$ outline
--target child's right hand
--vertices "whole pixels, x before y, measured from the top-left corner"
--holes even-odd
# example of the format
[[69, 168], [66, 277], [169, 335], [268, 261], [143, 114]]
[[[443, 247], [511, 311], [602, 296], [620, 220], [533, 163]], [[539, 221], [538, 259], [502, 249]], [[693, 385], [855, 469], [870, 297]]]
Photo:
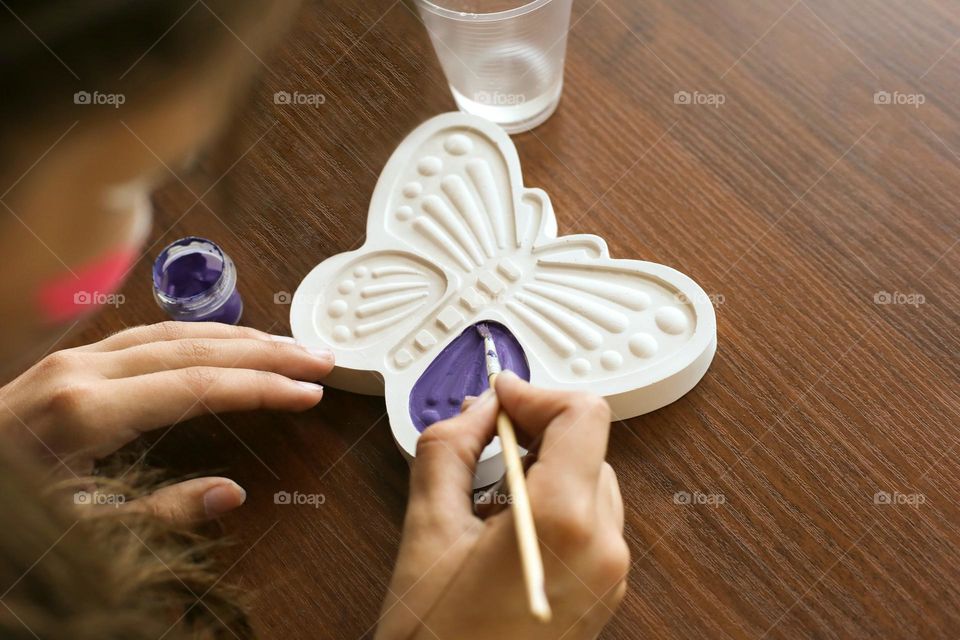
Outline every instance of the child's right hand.
[[494, 434], [498, 399], [488, 394], [473, 402], [460, 416], [432, 425], [420, 438], [411, 476], [411, 490], [400, 551], [376, 636], [378, 640], [515, 638], [527, 640], [594, 639], [615, 611], [625, 592], [630, 553], [623, 537], [623, 505], [614, 471], [604, 460], [610, 424], [609, 408], [601, 398], [587, 394], [550, 391], [535, 388], [507, 372], [496, 380], [499, 399], [526, 443], [539, 442], [536, 462], [528, 469], [527, 483], [546, 573], [546, 590], [554, 615], [549, 625], [535, 621], [528, 609], [512, 514], [509, 508], [483, 520], [476, 516], [470, 487], [478, 456]]

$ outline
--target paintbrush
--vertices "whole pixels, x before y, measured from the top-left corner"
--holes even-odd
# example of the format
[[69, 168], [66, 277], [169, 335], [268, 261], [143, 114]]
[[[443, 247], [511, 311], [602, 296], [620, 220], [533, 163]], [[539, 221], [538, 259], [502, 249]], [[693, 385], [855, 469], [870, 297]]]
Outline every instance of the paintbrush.
[[[530, 610], [535, 617], [542, 622], [549, 622], [552, 614], [545, 592], [544, 569], [525, 480], [524, 470], [513, 424], [506, 412], [501, 407], [497, 417], [497, 430], [503, 452], [509, 489], [514, 498], [512, 507], [518, 543]], [[475, 328], [483, 339], [487, 372], [490, 390], [495, 390], [495, 378], [502, 371], [495, 343], [488, 327], [483, 323], [478, 323]]]

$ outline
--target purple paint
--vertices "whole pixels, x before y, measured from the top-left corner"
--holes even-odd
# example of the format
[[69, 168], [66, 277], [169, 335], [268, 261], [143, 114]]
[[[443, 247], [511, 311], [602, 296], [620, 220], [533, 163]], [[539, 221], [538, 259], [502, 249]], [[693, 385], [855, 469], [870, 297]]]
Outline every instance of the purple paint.
[[199, 237], [188, 237], [177, 241], [166, 247], [157, 258], [153, 270], [154, 292], [158, 304], [175, 320], [188, 321], [208, 321], [235, 324], [239, 321], [243, 307], [241, 298], [236, 288], [237, 274], [233, 262], [217, 245], [210, 241]]
[[[451, 342], [427, 368], [415, 384], [410, 394], [409, 409], [414, 426], [421, 432], [435, 422], [459, 415], [462, 401], [466, 395], [479, 396], [488, 386], [486, 367], [486, 356], [482, 338], [473, 324]], [[529, 382], [530, 371], [523, 349], [514, 336], [501, 324], [485, 321], [495, 343], [500, 364], [503, 370], [510, 370]]]

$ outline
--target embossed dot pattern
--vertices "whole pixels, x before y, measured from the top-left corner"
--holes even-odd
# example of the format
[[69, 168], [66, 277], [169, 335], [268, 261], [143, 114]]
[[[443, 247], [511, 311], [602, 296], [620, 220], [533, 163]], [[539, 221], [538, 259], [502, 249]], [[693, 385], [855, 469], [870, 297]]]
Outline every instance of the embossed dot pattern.
[[641, 291], [634, 292], [634, 300], [635, 305], [638, 310], [644, 310], [650, 307], [651, 303], [651, 298], [649, 294], [645, 292]]
[[473, 148], [473, 144], [469, 137], [463, 134], [452, 134], [445, 140], [444, 145], [445, 150], [450, 154], [459, 156], [470, 152]]
[[658, 350], [658, 344], [655, 338], [651, 335], [647, 333], [636, 333], [629, 338], [628, 345], [631, 352], [636, 356], [640, 358], [649, 358], [655, 355]]
[[425, 156], [418, 162], [417, 169], [420, 174], [424, 176], [433, 176], [439, 173], [443, 165], [441, 159], [435, 156]]
[[673, 335], [678, 335], [687, 330], [688, 326], [687, 318], [681, 310], [675, 307], [662, 307], [656, 310], [655, 320], [658, 327], [665, 333]]
[[618, 351], [608, 350], [601, 355], [601, 364], [603, 368], [609, 371], [613, 371], [619, 369], [623, 363], [623, 357]]
[[352, 332], [348, 326], [344, 325], [336, 325], [333, 330], [333, 338], [339, 342], [344, 342], [348, 341], [351, 337]]
[[591, 371], [592, 367], [589, 361], [584, 358], [576, 358], [571, 363], [571, 369], [577, 376], [585, 376]]

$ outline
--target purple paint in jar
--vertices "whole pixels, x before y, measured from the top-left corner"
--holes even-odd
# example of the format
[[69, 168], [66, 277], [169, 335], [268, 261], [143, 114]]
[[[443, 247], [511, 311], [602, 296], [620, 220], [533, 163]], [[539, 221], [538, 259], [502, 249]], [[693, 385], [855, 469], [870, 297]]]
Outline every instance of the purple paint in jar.
[[154, 264], [153, 271], [154, 296], [158, 304], [172, 319], [180, 321], [204, 321], [237, 324], [242, 314], [243, 306], [237, 287], [237, 271], [231, 259], [213, 242], [204, 238], [191, 236], [175, 241], [163, 249]]

